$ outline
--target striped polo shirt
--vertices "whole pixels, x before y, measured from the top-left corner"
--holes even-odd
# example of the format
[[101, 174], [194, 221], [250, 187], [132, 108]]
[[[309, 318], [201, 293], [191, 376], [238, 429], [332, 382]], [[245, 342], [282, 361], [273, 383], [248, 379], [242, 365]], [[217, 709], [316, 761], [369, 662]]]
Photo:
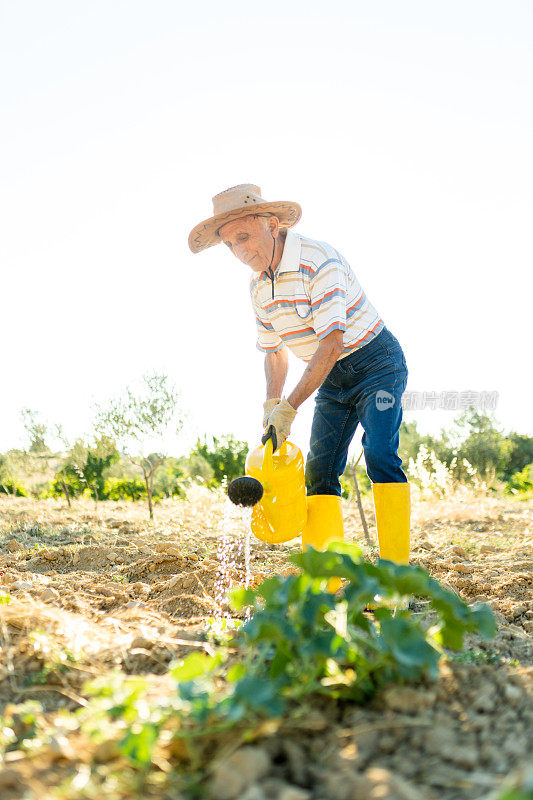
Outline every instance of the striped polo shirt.
[[310, 239], [288, 229], [282, 256], [273, 282], [266, 271], [253, 278], [249, 287], [257, 325], [257, 348], [264, 353], [274, 352], [286, 345], [302, 360], [309, 361], [318, 347], [318, 342], [334, 330], [343, 330], [344, 352], [340, 355], [341, 359], [367, 344], [384, 328], [384, 322], [366, 296], [348, 263], [340, 253], [327, 243]]

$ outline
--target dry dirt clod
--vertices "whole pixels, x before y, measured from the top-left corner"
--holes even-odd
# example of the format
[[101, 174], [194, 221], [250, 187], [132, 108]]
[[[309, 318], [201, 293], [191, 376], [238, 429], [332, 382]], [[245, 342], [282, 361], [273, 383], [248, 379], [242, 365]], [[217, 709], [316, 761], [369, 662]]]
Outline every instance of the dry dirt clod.
[[405, 686], [391, 686], [383, 692], [383, 701], [386, 706], [394, 710], [411, 715], [417, 714], [422, 711], [434, 705], [437, 697], [436, 691], [426, 691]]
[[469, 573], [473, 570], [468, 566], [462, 563], [456, 563], [452, 565], [452, 569], [456, 572], [458, 573], [465, 574]]
[[465, 559], [469, 559], [469, 555], [467, 551], [463, 548], [457, 545], [453, 545], [455, 546], [450, 547], [447, 554], [460, 558]]
[[311, 796], [310, 792], [306, 790], [299, 787], [293, 786], [286, 786], [279, 792], [277, 800], [309, 800]]
[[491, 545], [486, 544], [482, 544], [480, 547], [480, 551], [478, 551], [482, 554], [495, 553], [499, 552], [499, 548]]
[[52, 587], [47, 587], [39, 595], [40, 599], [44, 602], [50, 602], [59, 601], [60, 595], [58, 591]]
[[244, 793], [239, 796], [238, 800], [267, 800], [267, 797], [264, 792], [260, 785], [254, 783], [246, 789]]
[[118, 743], [114, 740], [105, 740], [98, 745], [93, 755], [94, 761], [101, 764], [111, 761], [119, 757], [120, 753]]
[[330, 800], [369, 800], [373, 784], [371, 780], [366, 776], [349, 769], [330, 771], [325, 774], [322, 779], [322, 795]]
[[141, 635], [135, 637], [132, 641], [130, 646], [132, 650], [138, 648], [142, 649], [149, 650], [154, 646], [154, 641], [150, 640], [146, 638]]
[[308, 761], [304, 748], [297, 742], [289, 739], [283, 741], [283, 749], [289, 765], [290, 775], [291, 779], [296, 783], [300, 785], [305, 785], [307, 777], [308, 771], [307, 767]]
[[31, 589], [34, 585], [30, 582], [26, 581], [22, 581], [18, 580], [20, 581], [15, 581], [12, 585], [14, 589], [22, 590], [26, 590]]
[[472, 705], [473, 710], [486, 713], [491, 712], [495, 709], [496, 703], [496, 692], [494, 686], [488, 683], [486, 683], [474, 698]]
[[266, 775], [270, 767], [270, 759], [267, 752], [262, 748], [250, 746], [240, 748], [226, 760], [216, 765], [208, 785], [209, 796], [215, 800], [235, 800], [246, 788]]
[[455, 581], [455, 585], [457, 588], [464, 589], [471, 587], [473, 584], [472, 580], [471, 580], [467, 578], [457, 578]]
[[418, 789], [409, 782], [402, 778], [398, 775], [392, 774], [389, 770], [378, 767], [373, 767], [366, 770], [365, 775], [373, 786], [370, 792], [367, 796], [368, 800], [424, 800], [423, 796]]
[[16, 770], [11, 768], [0, 770], [0, 789], [15, 789], [22, 786], [22, 782], [23, 783], [21, 774]]

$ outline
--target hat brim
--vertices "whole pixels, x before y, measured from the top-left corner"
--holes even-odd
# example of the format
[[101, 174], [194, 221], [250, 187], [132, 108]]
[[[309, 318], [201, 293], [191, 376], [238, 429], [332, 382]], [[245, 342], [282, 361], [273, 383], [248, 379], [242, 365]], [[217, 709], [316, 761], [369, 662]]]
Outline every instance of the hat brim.
[[212, 217], [200, 223], [194, 227], [189, 236], [188, 243], [192, 252], [196, 253], [221, 242], [218, 231], [223, 225], [232, 220], [255, 214], [268, 213], [275, 215], [279, 220], [281, 227], [291, 227], [297, 223], [301, 217], [302, 211], [298, 203], [280, 201], [274, 202], [255, 203], [252, 207], [247, 205]]

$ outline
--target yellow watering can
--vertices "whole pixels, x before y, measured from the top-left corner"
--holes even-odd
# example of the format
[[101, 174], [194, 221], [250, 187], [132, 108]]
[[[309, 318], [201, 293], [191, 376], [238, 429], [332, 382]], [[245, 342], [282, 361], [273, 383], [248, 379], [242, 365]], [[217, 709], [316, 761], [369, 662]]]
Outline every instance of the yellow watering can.
[[252, 532], [259, 539], [267, 543], [283, 543], [301, 535], [305, 527], [307, 519], [307, 507], [305, 485], [304, 461], [300, 448], [287, 441], [273, 454], [273, 438], [269, 438], [264, 445], [260, 445], [248, 454], [245, 466], [246, 477], [236, 479], [228, 486], [228, 494], [233, 503], [245, 506], [253, 506], [251, 525]]
[[245, 466], [246, 475], [260, 482], [263, 488], [262, 498], [253, 507], [251, 526], [253, 534], [262, 541], [269, 543], [284, 543], [302, 534], [307, 518], [307, 510], [304, 468], [304, 460], [300, 449], [295, 445], [287, 441], [273, 454], [273, 439], [269, 438], [264, 445], [260, 445], [248, 454]]
[[[268, 438], [264, 445], [259, 446], [249, 453], [245, 465], [246, 476], [232, 481], [228, 488], [229, 499], [237, 505], [252, 506], [251, 529], [254, 535], [263, 542], [274, 544], [284, 543], [301, 535], [304, 550], [309, 544], [321, 550], [331, 542], [343, 540], [343, 528], [341, 502], [340, 497], [330, 495], [306, 497], [304, 463], [302, 453], [297, 446], [287, 441], [274, 453], [272, 438]], [[340, 579], [333, 578], [328, 581], [328, 590], [334, 592], [340, 587]]]

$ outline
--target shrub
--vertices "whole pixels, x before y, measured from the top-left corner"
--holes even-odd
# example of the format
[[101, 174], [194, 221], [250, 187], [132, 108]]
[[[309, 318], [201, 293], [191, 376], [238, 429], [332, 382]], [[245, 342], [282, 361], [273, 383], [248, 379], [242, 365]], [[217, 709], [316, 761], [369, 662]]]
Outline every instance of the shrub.
[[521, 495], [528, 497], [533, 495], [533, 463], [526, 466], [520, 471], [512, 475], [505, 488], [505, 494]]
[[214, 436], [210, 445], [205, 439], [203, 443], [198, 440], [195, 448], [191, 451], [190, 458], [200, 456], [206, 461], [213, 471], [213, 477], [210, 482], [210, 487], [215, 488], [221, 485], [225, 479], [228, 483], [234, 479], [243, 475], [248, 448], [248, 443], [236, 439], [231, 435], [226, 435], [218, 439]]
[[23, 497], [29, 497], [29, 492], [27, 488], [16, 481], [9, 480], [5, 480], [0, 483], [0, 493], [14, 496]]
[[125, 478], [108, 478], [105, 482], [104, 492], [107, 498], [111, 500], [126, 500], [135, 501], [146, 497], [146, 486], [144, 480], [140, 478], [135, 478], [131, 479]]
[[180, 461], [173, 457], [167, 457], [154, 475], [153, 488], [153, 495], [155, 499], [164, 497], [171, 498], [185, 498], [185, 493], [183, 486], [186, 477], [186, 473]]

